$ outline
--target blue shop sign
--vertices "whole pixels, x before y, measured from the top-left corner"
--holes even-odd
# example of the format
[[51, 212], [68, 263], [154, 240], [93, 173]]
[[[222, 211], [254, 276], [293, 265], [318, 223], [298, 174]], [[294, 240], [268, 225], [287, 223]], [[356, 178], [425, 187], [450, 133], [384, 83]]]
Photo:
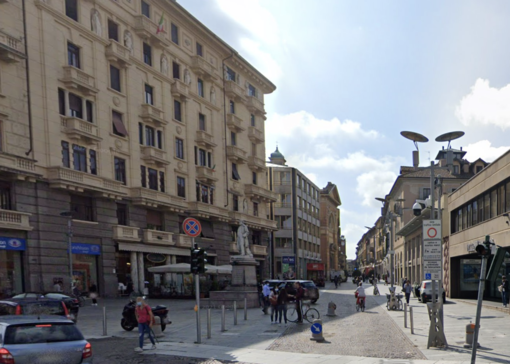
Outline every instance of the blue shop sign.
[[8, 250], [25, 251], [26, 249], [26, 241], [25, 239], [21, 239], [8, 237], [0, 237], [0, 250]]
[[76, 243], [72, 243], [72, 253], [75, 254], [99, 255], [100, 255], [100, 249], [101, 251], [100, 245], [94, 244]]
[[295, 257], [293, 256], [283, 256], [282, 259], [282, 264], [296, 265], [295, 264]]

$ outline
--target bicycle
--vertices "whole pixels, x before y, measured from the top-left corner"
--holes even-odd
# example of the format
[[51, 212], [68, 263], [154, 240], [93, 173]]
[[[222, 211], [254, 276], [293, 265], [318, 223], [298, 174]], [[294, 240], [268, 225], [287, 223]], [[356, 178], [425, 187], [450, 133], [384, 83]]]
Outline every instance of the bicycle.
[[359, 297], [359, 304], [357, 301], [356, 306], [356, 311], [359, 311], [361, 309], [362, 312], [364, 312], [365, 306], [365, 297]]
[[[317, 309], [311, 307], [311, 305], [309, 301], [304, 301], [301, 305], [302, 314], [302, 318], [309, 322], [309, 323], [313, 323], [313, 321], [320, 318], [320, 315]], [[298, 313], [296, 308], [294, 304], [294, 307], [290, 308], [287, 312], [287, 320], [290, 322], [294, 322], [295, 324], [298, 320]]]

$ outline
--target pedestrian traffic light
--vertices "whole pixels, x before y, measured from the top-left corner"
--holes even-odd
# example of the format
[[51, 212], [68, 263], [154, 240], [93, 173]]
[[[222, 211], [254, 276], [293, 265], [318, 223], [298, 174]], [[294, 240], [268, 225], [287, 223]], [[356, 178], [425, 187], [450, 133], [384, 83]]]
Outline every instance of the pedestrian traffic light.
[[199, 270], [199, 256], [200, 248], [199, 250], [197, 246], [193, 247], [195, 248], [191, 248], [191, 259], [190, 272], [193, 274], [198, 274]]
[[206, 272], [206, 268], [205, 267], [207, 263], [207, 252], [204, 250], [206, 249], [199, 249], [197, 257], [198, 263], [198, 273], [200, 273], [202, 274]]

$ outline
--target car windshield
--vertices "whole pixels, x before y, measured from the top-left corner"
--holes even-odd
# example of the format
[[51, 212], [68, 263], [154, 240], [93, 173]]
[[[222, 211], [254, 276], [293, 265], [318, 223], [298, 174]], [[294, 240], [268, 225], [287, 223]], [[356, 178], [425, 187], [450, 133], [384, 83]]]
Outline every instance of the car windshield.
[[12, 325], [6, 328], [4, 344], [9, 345], [56, 342], [84, 340], [83, 336], [74, 324], [60, 323], [43, 323], [39, 324]]
[[22, 309], [23, 314], [28, 315], [65, 315], [64, 308], [61, 301], [42, 301], [40, 302], [25, 302], [21, 303]]

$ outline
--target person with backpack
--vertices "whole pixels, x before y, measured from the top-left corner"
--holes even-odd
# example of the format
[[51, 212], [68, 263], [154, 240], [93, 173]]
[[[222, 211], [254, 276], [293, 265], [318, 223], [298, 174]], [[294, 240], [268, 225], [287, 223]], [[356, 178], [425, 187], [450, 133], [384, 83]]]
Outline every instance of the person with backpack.
[[269, 301], [271, 309], [271, 324], [277, 324], [278, 318], [278, 312], [277, 308], [278, 304], [277, 299], [278, 301], [278, 290], [277, 288], [273, 288], [269, 296]]
[[143, 348], [144, 336], [147, 331], [150, 340], [152, 344], [151, 350], [156, 349], [156, 346], [154, 338], [152, 335], [152, 327], [154, 320], [154, 316], [152, 311], [149, 305], [147, 305], [142, 297], [137, 297], [136, 302], [135, 314], [138, 323], [139, 339], [139, 347], [134, 348], [136, 352], [143, 352]]
[[279, 321], [279, 325], [281, 325], [282, 321], [282, 317], [283, 315], [285, 325], [287, 325], [287, 305], [289, 301], [289, 296], [285, 288], [283, 288], [279, 290], [277, 301], [277, 305]]

